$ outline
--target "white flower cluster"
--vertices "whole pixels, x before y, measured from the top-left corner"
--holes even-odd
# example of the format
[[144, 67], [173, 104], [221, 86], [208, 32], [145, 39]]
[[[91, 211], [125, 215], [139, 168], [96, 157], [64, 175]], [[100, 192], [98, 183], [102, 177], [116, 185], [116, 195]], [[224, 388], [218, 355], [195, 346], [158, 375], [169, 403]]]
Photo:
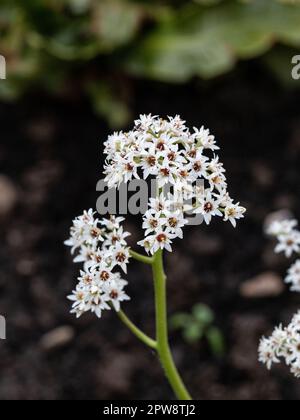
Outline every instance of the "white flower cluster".
[[[188, 209], [202, 215], [208, 225], [214, 216], [222, 217], [236, 226], [236, 220], [244, 217], [245, 209], [231, 199], [227, 191], [227, 184], [224, 167], [215, 153], [219, 148], [216, 143], [214, 136], [205, 128], [189, 130], [179, 116], [165, 120], [155, 116], [143, 115], [135, 123], [133, 130], [126, 133], [122, 132], [111, 135], [105, 145], [105, 152], [107, 159], [104, 172], [106, 176], [105, 180], [109, 187], [119, 187], [123, 182], [127, 183], [133, 179], [147, 179], [151, 177], [156, 178], [159, 194], [157, 200], [151, 199], [149, 209], [144, 218], [145, 238], [140, 244], [145, 247], [146, 251], [153, 254], [159, 249], [166, 249], [171, 251], [172, 240], [178, 237], [182, 238], [182, 227], [187, 223], [183, 214], [188, 208], [183, 204], [188, 200], [194, 204]], [[164, 187], [172, 185], [172, 191], [165, 195]], [[202, 187], [192, 187], [199, 180], [203, 181]]]
[[291, 373], [300, 379], [300, 311], [293, 318], [290, 324], [284, 329], [281, 325], [275, 329], [271, 337], [267, 338], [262, 338], [259, 348], [259, 361], [265, 364], [269, 370], [273, 366], [271, 365], [279, 363], [281, 359], [285, 360], [286, 364], [290, 367]]
[[[290, 368], [292, 373], [298, 378], [300, 378], [300, 310], [293, 318], [290, 324], [286, 329], [281, 326], [276, 328], [270, 338], [262, 338], [259, 348], [259, 361], [265, 364], [269, 370], [274, 363], [280, 363], [280, 359], [284, 359], [286, 363]], [[300, 253], [300, 233], [297, 229], [298, 223], [296, 220], [282, 220], [280, 221], [274, 221], [267, 229], [268, 234], [277, 238], [278, 243], [275, 249], [276, 253], [284, 252], [288, 259], [295, 253]], [[291, 291], [300, 292], [300, 259], [289, 269], [285, 282], [291, 285]]]
[[114, 270], [119, 267], [126, 273], [130, 255], [127, 245], [126, 239], [130, 234], [124, 231], [121, 224], [125, 219], [113, 217], [109, 219], [98, 220], [95, 216], [95, 214], [92, 209], [85, 211], [83, 215], [75, 219], [71, 228], [71, 238], [64, 243], [72, 248], [72, 255], [77, 249], [78, 253], [73, 262], [83, 263], [83, 269], [80, 274], [76, 288], [68, 298], [73, 301], [72, 312], [79, 317], [84, 313], [90, 311], [94, 313], [100, 318], [103, 310], [109, 310], [113, 306], [116, 311], [120, 311], [120, 302], [130, 299], [125, 293], [124, 288], [127, 284], [127, 281], [123, 280], [120, 273]]
[[[275, 236], [278, 240], [278, 243], [275, 249], [275, 252], [278, 253], [284, 252], [287, 258], [289, 258], [295, 253], [300, 255], [300, 231], [297, 229], [298, 223], [296, 220], [286, 220], [282, 221], [276, 221], [271, 224], [267, 231], [271, 236]], [[297, 260], [295, 264], [292, 265], [285, 280], [286, 283], [291, 285], [291, 290], [296, 292], [300, 292], [300, 260]]]

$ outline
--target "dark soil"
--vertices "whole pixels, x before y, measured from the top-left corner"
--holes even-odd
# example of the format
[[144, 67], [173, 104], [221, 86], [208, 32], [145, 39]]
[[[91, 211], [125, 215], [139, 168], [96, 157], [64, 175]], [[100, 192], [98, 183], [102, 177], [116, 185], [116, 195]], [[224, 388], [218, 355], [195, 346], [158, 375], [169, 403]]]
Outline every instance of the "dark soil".
[[[69, 304], [66, 297], [75, 284], [78, 267], [74, 266], [67, 250], [63, 246], [72, 218], [88, 207], [95, 207], [97, 195], [94, 189], [103, 165], [102, 144], [110, 129], [95, 116], [85, 101], [69, 102], [51, 99], [37, 93], [15, 105], [0, 105], [1, 142], [0, 147], [1, 172], [12, 182], [18, 199], [17, 205], [0, 216], [0, 313], [6, 316], [8, 340], [0, 342], [0, 399], [172, 399], [173, 395], [153, 354], [142, 346], [119, 322], [113, 313], [107, 313], [100, 321], [89, 315], [77, 320], [69, 314]], [[175, 86], [139, 81], [127, 80], [134, 114], [150, 112], [163, 115], [181, 114], [191, 126], [205, 124], [216, 134], [222, 147], [221, 156], [227, 169], [231, 194], [248, 208], [247, 218], [235, 230], [228, 224], [216, 221], [208, 228], [203, 226], [188, 229], [184, 241], [178, 243], [173, 254], [167, 256], [167, 269], [169, 277], [169, 312], [189, 311], [195, 303], [205, 302], [215, 311], [217, 324], [225, 336], [227, 352], [223, 358], [214, 358], [205, 342], [192, 346], [184, 342], [179, 332], [170, 335], [176, 361], [193, 396], [198, 399], [257, 400], [300, 399], [300, 385], [283, 365], [269, 372], [257, 362], [257, 347], [261, 335], [268, 334], [276, 323], [287, 322], [300, 303], [297, 295], [286, 292], [275, 298], [251, 299], [241, 297], [240, 284], [268, 270], [284, 275], [289, 264], [286, 260], [273, 254], [273, 246], [263, 233], [263, 220], [272, 211], [287, 208], [300, 218], [299, 174], [300, 128], [300, 92], [286, 91], [255, 65], [239, 68], [238, 72], [211, 84], [194, 81], [186, 86]], [[124, 306], [131, 317], [149, 333], [153, 334], [153, 301], [150, 273], [143, 266], [133, 263], [128, 276], [132, 301]], [[128, 222], [134, 238], [139, 236], [138, 221], [133, 219]], [[59, 327], [70, 327], [57, 332], [49, 338], [47, 334]]]

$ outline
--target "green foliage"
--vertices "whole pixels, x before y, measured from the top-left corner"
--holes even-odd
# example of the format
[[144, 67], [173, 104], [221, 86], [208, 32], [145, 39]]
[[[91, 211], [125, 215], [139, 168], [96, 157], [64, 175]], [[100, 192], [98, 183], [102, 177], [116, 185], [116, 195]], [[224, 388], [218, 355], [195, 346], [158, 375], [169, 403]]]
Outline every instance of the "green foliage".
[[213, 312], [208, 306], [202, 304], [198, 304], [193, 307], [191, 314], [183, 313], [176, 313], [170, 320], [170, 325], [173, 330], [181, 330], [183, 337], [187, 343], [192, 344], [197, 343], [203, 339], [206, 339], [214, 356], [221, 357], [225, 351], [225, 346], [223, 336], [219, 329], [213, 325], [215, 318]]
[[[300, 0], [148, 0], [2, 0], [0, 6], [0, 53], [6, 57], [8, 65], [8, 80], [0, 85], [0, 97], [12, 100], [30, 89], [43, 88], [55, 93], [64, 93], [66, 84], [75, 74], [80, 80], [80, 85], [92, 98], [96, 110], [102, 114], [115, 126], [122, 126], [129, 117], [128, 98], [118, 94], [114, 78], [131, 75], [169, 82], [185, 82], [195, 76], [210, 80], [231, 70], [239, 60], [251, 59], [274, 51], [274, 46], [279, 44], [293, 49], [293, 55], [300, 49]], [[284, 58], [286, 67], [290, 66], [290, 59]], [[267, 62], [277, 63], [274, 57]], [[282, 72], [277, 70], [279, 77]]]

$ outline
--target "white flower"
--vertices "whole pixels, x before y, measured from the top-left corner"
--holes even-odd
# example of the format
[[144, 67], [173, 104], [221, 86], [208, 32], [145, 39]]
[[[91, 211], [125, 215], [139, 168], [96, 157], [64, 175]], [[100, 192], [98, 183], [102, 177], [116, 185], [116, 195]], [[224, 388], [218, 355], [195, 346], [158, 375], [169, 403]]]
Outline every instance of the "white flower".
[[182, 212], [178, 211], [174, 212], [166, 212], [165, 217], [166, 215], [166, 224], [167, 228], [174, 237], [177, 237], [181, 239], [183, 238], [183, 227], [188, 224], [188, 220], [184, 219]]
[[[167, 251], [172, 252], [172, 241], [175, 237], [175, 236], [170, 230], [166, 230], [160, 232], [155, 235], [154, 236], [154, 242], [150, 251], [153, 255], [159, 250], [161, 249], [162, 250], [166, 249]], [[153, 240], [151, 236], [147, 238], [151, 241]]]
[[[243, 217], [245, 209], [236, 204], [230, 199], [230, 206], [222, 206], [224, 196], [228, 196], [225, 170], [218, 156], [213, 154], [219, 149], [215, 137], [203, 126], [199, 129], [195, 128], [192, 133], [180, 116], [170, 117], [166, 120], [153, 115], [142, 115], [135, 122], [134, 129], [126, 133], [117, 133], [109, 137], [105, 145], [105, 153], [107, 157], [104, 173], [109, 187], [119, 187], [122, 182], [128, 182], [134, 178], [146, 178], [155, 177], [159, 191], [158, 198], [151, 198], [149, 209], [161, 214], [160, 218], [164, 218], [164, 210], [185, 212], [193, 210], [193, 206], [185, 201], [197, 202], [195, 213], [200, 212], [208, 225], [215, 216], [224, 216], [224, 220], [229, 221], [235, 226], [237, 220]], [[144, 220], [146, 251], [148, 252], [149, 237], [153, 233], [147, 215]], [[164, 188], [167, 184], [173, 186], [173, 192], [169, 195], [165, 193]], [[199, 196], [199, 185], [193, 187], [193, 183], [203, 181], [204, 185]], [[179, 238], [183, 237], [182, 226], [175, 232]], [[205, 201], [204, 196], [208, 196], [209, 200]], [[150, 246], [153, 251], [156, 247]]]
[[110, 255], [107, 253], [103, 253], [100, 248], [96, 249], [92, 248], [93, 247], [85, 246], [83, 245], [80, 249], [79, 254], [75, 257], [74, 262], [77, 263], [83, 263], [84, 265], [85, 270], [87, 270], [91, 267], [96, 265], [102, 262], [104, 258], [107, 259]]
[[262, 363], [266, 364], [268, 370], [270, 370], [272, 366], [272, 364], [276, 363], [280, 363], [280, 361], [277, 357], [276, 355], [276, 351], [277, 349], [272, 340], [273, 339], [268, 339], [264, 337], [263, 337], [260, 342], [259, 351], [259, 361]]
[[298, 223], [296, 220], [285, 220], [281, 221], [273, 221], [267, 229], [267, 234], [271, 236], [275, 236], [277, 237], [283, 235], [287, 235], [291, 233], [297, 227]]
[[295, 333], [292, 337], [287, 340], [287, 350], [286, 363], [288, 366], [297, 364], [300, 368], [300, 338], [299, 334]]
[[[126, 274], [130, 256], [129, 249], [127, 246], [126, 239], [130, 234], [124, 230], [121, 224], [125, 219], [111, 216], [109, 220], [99, 220], [94, 218], [94, 213], [91, 209], [75, 220], [71, 229], [71, 239], [65, 244], [71, 246], [73, 251], [79, 247], [79, 251], [74, 261], [78, 263], [83, 263], [84, 267], [80, 274], [76, 288], [68, 298], [73, 303], [71, 312], [78, 317], [89, 311], [94, 313], [100, 318], [104, 310], [110, 310], [110, 303], [116, 310], [120, 310], [120, 302], [129, 299], [124, 290], [127, 282], [121, 278], [121, 274], [113, 270], [119, 266]], [[115, 289], [116, 293], [112, 294]]]
[[69, 300], [73, 301], [71, 313], [76, 313], [76, 316], [79, 317], [84, 313], [90, 311], [96, 314], [96, 316], [100, 318], [103, 310], [110, 310], [108, 303], [108, 298], [103, 292], [100, 286], [93, 283], [90, 285], [83, 286], [82, 284], [78, 284], [75, 291], [73, 291], [72, 295], [68, 296]]
[[145, 229], [145, 236], [148, 236], [150, 233], [155, 232], [161, 231], [163, 227], [166, 223], [166, 217], [162, 216], [162, 211], [156, 212], [152, 210], [148, 210], [144, 216], [143, 221], [144, 219], [143, 225], [143, 229]]
[[108, 230], [113, 231], [111, 230], [116, 230], [120, 228], [123, 221], [124, 223], [125, 219], [126, 218], [120, 217], [116, 217], [111, 215], [109, 219], [102, 219], [100, 222], [100, 224], [106, 228]]
[[74, 253], [76, 249], [80, 248], [83, 245], [88, 245], [94, 247], [98, 241], [103, 241], [102, 231], [98, 226], [98, 220], [94, 218], [95, 213], [92, 209], [84, 211], [83, 215], [77, 218], [73, 221], [73, 225], [70, 230], [71, 237], [65, 242], [65, 246], [69, 246], [72, 248], [71, 252]]
[[[266, 353], [267, 342], [275, 354], [277, 358], [284, 359], [285, 363], [290, 367], [291, 372], [295, 377], [300, 378], [300, 310], [293, 318], [290, 324], [284, 330], [281, 326], [275, 329], [272, 335], [269, 339], [263, 339], [259, 351], [260, 354], [259, 359], [270, 367]], [[291, 257], [294, 252], [299, 254], [300, 250], [300, 232], [295, 229], [298, 223], [294, 220], [274, 221], [267, 230], [268, 234], [278, 237], [278, 243], [275, 249], [276, 253], [284, 252], [287, 258]], [[284, 282], [291, 284], [291, 291], [300, 292], [300, 260], [297, 260], [290, 268]]]
[[122, 226], [118, 228], [113, 230], [106, 233], [106, 236], [104, 241], [104, 245], [108, 248], [116, 246], [118, 244], [124, 246], [128, 245], [126, 239], [132, 235], [128, 232], [124, 231], [124, 230], [123, 226]]
[[143, 172], [143, 177], [145, 180], [150, 176], [157, 176], [159, 171], [159, 160], [160, 156], [159, 156], [156, 151], [155, 146], [154, 144], [150, 146], [148, 150], [144, 151], [141, 152], [141, 157], [140, 155], [141, 163], [141, 168]]
[[129, 249], [119, 243], [113, 248], [112, 249], [112, 263], [111, 261], [112, 267], [118, 266], [121, 267], [124, 272], [127, 273], [127, 266], [129, 262], [130, 256], [130, 254]]
[[293, 253], [299, 253], [300, 251], [300, 233], [296, 231], [291, 231], [289, 234], [281, 235], [277, 238], [279, 242], [275, 249], [275, 252], [278, 253], [284, 252], [287, 258], [291, 257]]
[[300, 292], [300, 260], [297, 260], [295, 264], [292, 265], [288, 271], [288, 274], [286, 278], [285, 277], [285, 281], [287, 284], [291, 284], [291, 291], [298, 292]]
[[108, 283], [104, 285], [104, 289], [106, 298], [109, 299], [116, 311], [119, 312], [120, 310], [121, 302], [130, 300], [129, 296], [127, 296], [123, 289], [123, 285], [118, 282], [117, 280], [113, 280], [113, 281]]
[[246, 210], [245, 208], [240, 206], [239, 203], [235, 204], [231, 203], [225, 207], [224, 214], [224, 221], [230, 221], [235, 228], [237, 225], [236, 219], [237, 220], [244, 218], [244, 213], [245, 215]]
[[300, 310], [299, 312], [295, 314], [292, 320], [292, 323], [291, 324], [295, 330], [295, 331], [300, 332]]
[[155, 213], [163, 213], [170, 210], [172, 205], [171, 201], [166, 198], [162, 192], [159, 197], [160, 198], [150, 198], [149, 203], [149, 208]]
[[199, 145], [205, 149], [209, 149], [213, 151], [215, 150], [219, 150], [219, 148], [216, 144], [215, 137], [211, 135], [209, 130], [204, 128], [205, 127], [201, 127], [200, 131], [196, 128], [194, 128], [194, 132], [193, 136]]
[[178, 130], [181, 133], [187, 130], [187, 129], [186, 125], [185, 127], [186, 121], [183, 121], [179, 115], [174, 116], [176, 117], [168, 117], [169, 121], [171, 126], [174, 131]]
[[296, 377], [300, 378], [300, 339], [299, 328], [300, 312], [294, 316], [290, 324], [286, 328], [282, 328], [282, 326], [277, 327], [269, 338], [262, 338], [259, 347], [259, 361], [266, 364], [267, 368], [271, 369], [273, 363], [279, 363], [281, 358], [284, 360], [287, 366], [290, 366], [291, 373], [293, 373]]
[[295, 364], [291, 366], [291, 373], [295, 375], [294, 376], [297, 378], [300, 378], [300, 365], [296, 363]]
[[120, 158], [120, 162], [119, 163], [123, 169], [124, 175], [124, 182], [126, 183], [134, 178], [138, 179], [140, 178], [138, 174], [138, 166], [135, 161], [134, 159], [136, 154], [132, 153], [128, 153], [125, 158]]
[[199, 199], [198, 205], [194, 213], [198, 213], [202, 215], [206, 224], [210, 224], [211, 221], [213, 216], [218, 216], [222, 217], [223, 215], [221, 211], [220, 210], [220, 199], [217, 199], [212, 196], [212, 194], [210, 190], [206, 190], [205, 195]]
[[143, 247], [148, 255], [152, 252], [155, 241], [155, 235], [150, 235], [145, 238], [136, 244], [142, 247]]
[[140, 119], [136, 120], [135, 123], [135, 127], [140, 130], [147, 130], [151, 127], [153, 123], [156, 119], [158, 117], [150, 115], [140, 115]]
[[[196, 201], [195, 213], [201, 213], [206, 223], [210, 223], [213, 217], [224, 217], [224, 221], [230, 221], [235, 227], [237, 220], [243, 217], [245, 209], [238, 204], [234, 204], [227, 193], [227, 182], [223, 165], [220, 161], [219, 157], [213, 154], [218, 148], [215, 138], [209, 131], [203, 127], [190, 132], [185, 123], [179, 116], [170, 117], [166, 120], [150, 115], [142, 115], [135, 122], [134, 129], [126, 133], [114, 133], [105, 144], [105, 151], [107, 158], [105, 168], [106, 180], [110, 187], [114, 186], [118, 187], [122, 182], [127, 182], [134, 178], [140, 178], [147, 179], [152, 176], [156, 179], [159, 197], [150, 199], [149, 210], [154, 213], [151, 217], [148, 211], [144, 218], [145, 240], [139, 243], [145, 244], [145, 252], [154, 252], [158, 246], [158, 240], [152, 241], [152, 236], [169, 228], [169, 233], [173, 234], [174, 238], [169, 237], [165, 245], [165, 249], [171, 249], [171, 241], [176, 237], [183, 237], [183, 225], [175, 229], [169, 226], [164, 220], [166, 211], [173, 212], [181, 211], [180, 224], [184, 219], [184, 213], [193, 210], [192, 203]], [[166, 194], [164, 188], [167, 184], [173, 186], [173, 191]], [[204, 185], [200, 191], [198, 181], [203, 181]], [[223, 206], [224, 196], [228, 196], [227, 204]], [[150, 238], [153, 243], [149, 246]], [[192, 185], [196, 182], [197, 186]]]

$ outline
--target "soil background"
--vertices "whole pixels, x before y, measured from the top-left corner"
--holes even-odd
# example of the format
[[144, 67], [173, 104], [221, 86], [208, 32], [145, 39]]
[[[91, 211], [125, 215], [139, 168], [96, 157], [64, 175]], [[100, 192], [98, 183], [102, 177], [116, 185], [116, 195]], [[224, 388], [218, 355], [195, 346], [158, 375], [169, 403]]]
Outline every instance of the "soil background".
[[[7, 318], [7, 341], [0, 341], [0, 399], [50, 400], [139, 399], [174, 399], [154, 354], [141, 345], [119, 322], [113, 313], [106, 313], [100, 321], [90, 314], [78, 320], [69, 314], [69, 304], [65, 297], [74, 287], [79, 267], [74, 265], [68, 251], [63, 245], [73, 218], [97, 202], [96, 183], [101, 177], [103, 161], [103, 143], [110, 131], [105, 122], [95, 115], [84, 98], [54, 99], [36, 91], [14, 105], [0, 104], [1, 141], [0, 146], [0, 313]], [[231, 194], [247, 208], [247, 216], [236, 229], [220, 221], [214, 221], [210, 227], [201, 226], [186, 229], [185, 240], [177, 242], [174, 253], [166, 256], [170, 315], [180, 311], [190, 311], [193, 305], [200, 302], [208, 304], [216, 313], [216, 324], [225, 336], [226, 354], [221, 358], [214, 358], [205, 340], [193, 346], [186, 343], [179, 332], [171, 332], [171, 343], [176, 361], [187, 385], [196, 399], [217, 400], [300, 400], [300, 385], [282, 365], [269, 372], [257, 362], [257, 349], [260, 337], [271, 332], [275, 324], [288, 322], [299, 306], [299, 297], [285, 289], [267, 290], [262, 298], [245, 296], [241, 289], [245, 282], [266, 273], [273, 278], [284, 275], [290, 264], [286, 259], [273, 253], [274, 244], [263, 233], [263, 221], [272, 212], [286, 208], [300, 218], [299, 172], [300, 156], [300, 92], [286, 90], [260, 68], [257, 62], [239, 66], [235, 72], [212, 83], [195, 80], [184, 86], [128, 79], [124, 81], [128, 88], [134, 118], [140, 113], [167, 115], [179, 114], [192, 126], [207, 125], [217, 137], [221, 148], [220, 155], [225, 164]], [[123, 306], [127, 313], [150, 334], [154, 334], [153, 321], [153, 301], [150, 271], [137, 263], [132, 263], [128, 276], [131, 301]], [[139, 228], [140, 219], [130, 218], [127, 223], [134, 243], [141, 235]]]

